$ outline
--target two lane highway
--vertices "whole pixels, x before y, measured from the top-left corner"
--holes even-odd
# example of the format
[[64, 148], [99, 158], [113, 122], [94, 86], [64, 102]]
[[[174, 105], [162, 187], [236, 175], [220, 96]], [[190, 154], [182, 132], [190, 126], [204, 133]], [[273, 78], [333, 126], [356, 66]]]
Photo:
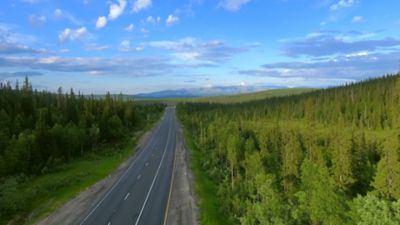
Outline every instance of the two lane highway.
[[165, 114], [155, 131], [141, 150], [128, 168], [115, 183], [94, 206], [90, 209], [85, 218], [78, 225], [161, 225], [163, 224], [168, 201], [173, 170], [174, 158], [176, 144], [177, 124], [175, 114], [175, 108], [167, 106]]

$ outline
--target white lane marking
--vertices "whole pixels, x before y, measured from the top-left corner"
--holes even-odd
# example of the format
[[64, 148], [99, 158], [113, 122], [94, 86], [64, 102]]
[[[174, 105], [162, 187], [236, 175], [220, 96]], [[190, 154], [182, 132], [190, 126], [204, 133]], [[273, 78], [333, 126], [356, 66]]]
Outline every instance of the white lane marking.
[[142, 155], [144, 151], [147, 147], [152, 146], [149, 144], [153, 144], [154, 147], [155, 143], [153, 141], [156, 135], [155, 134], [159, 131], [162, 124], [162, 122], [161, 121], [156, 130], [153, 134], [149, 142], [146, 143], [146, 145], [139, 154], [139, 155], [135, 157], [135, 158], [131, 164], [121, 177], [118, 180], [107, 193], [97, 204], [90, 212], [82, 221], [79, 225], [83, 225], [86, 221], [93, 213], [102, 203], [111, 193], [114, 189], [121, 181], [126, 175], [133, 165], [134, 165], [138, 158]]
[[137, 177], [137, 181], [138, 180], [141, 178], [141, 174], [140, 173]]
[[[154, 185], [155, 181], [158, 176], [160, 169], [165, 157], [166, 150], [169, 144], [170, 139], [171, 127], [170, 125], [168, 132], [167, 143], [166, 143], [162, 157], [162, 158], [156, 172], [149, 190], [147, 194], [143, 205], [141, 209], [137, 219], [135, 223], [135, 225], [138, 225], [139, 222], [142, 214], [147, 203], [149, 196]], [[170, 120], [171, 122], [171, 119]]]
[[145, 165], [146, 168], [149, 164], [149, 162], [146, 162]]
[[111, 225], [111, 222], [108, 222], [108, 225]]
[[127, 200], [130, 194], [129, 192], [128, 192], [125, 197], [124, 200], [125, 202]]
[[[167, 205], [166, 209], [164, 213], [164, 221], [163, 225], [166, 225], [167, 223], [169, 208], [171, 195], [172, 193], [172, 187], [175, 181], [175, 170], [177, 154], [176, 151], [177, 151], [176, 146], [176, 144], [178, 137], [176, 134], [176, 139], [174, 149], [174, 154], [173, 165], [172, 176], [170, 186], [169, 194], [168, 198]], [[186, 174], [186, 171], [185, 172]]]

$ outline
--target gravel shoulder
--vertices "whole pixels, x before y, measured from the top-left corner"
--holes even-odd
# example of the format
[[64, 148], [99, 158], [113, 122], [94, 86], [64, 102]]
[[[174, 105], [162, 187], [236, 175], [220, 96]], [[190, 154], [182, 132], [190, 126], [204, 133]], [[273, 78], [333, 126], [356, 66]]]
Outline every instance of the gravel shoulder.
[[82, 219], [87, 215], [89, 211], [106, 193], [118, 179], [129, 166], [135, 158], [140, 152], [144, 144], [148, 141], [152, 133], [158, 128], [159, 122], [154, 127], [145, 133], [140, 139], [136, 147], [136, 150], [129, 159], [124, 162], [113, 172], [108, 176], [85, 190], [69, 201], [52, 213], [37, 223], [35, 225], [64, 225], [79, 224]]
[[184, 139], [183, 130], [180, 124], [178, 131], [177, 138], [177, 144], [175, 154], [174, 171], [169, 203], [166, 216], [165, 225], [199, 225], [199, 210], [197, 206], [197, 201], [195, 193], [194, 184], [194, 177], [190, 167], [190, 157], [188, 149]]

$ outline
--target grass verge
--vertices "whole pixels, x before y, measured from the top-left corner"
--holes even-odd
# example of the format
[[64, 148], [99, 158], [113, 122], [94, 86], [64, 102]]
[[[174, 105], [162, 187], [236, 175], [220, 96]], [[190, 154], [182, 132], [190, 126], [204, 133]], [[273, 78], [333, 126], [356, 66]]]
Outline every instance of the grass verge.
[[201, 151], [198, 149], [189, 133], [183, 125], [184, 137], [190, 151], [190, 164], [192, 170], [194, 174], [195, 187], [196, 195], [197, 195], [200, 212], [200, 225], [227, 225], [227, 223], [221, 215], [217, 194], [217, 187], [210, 178], [206, 172], [201, 166]]

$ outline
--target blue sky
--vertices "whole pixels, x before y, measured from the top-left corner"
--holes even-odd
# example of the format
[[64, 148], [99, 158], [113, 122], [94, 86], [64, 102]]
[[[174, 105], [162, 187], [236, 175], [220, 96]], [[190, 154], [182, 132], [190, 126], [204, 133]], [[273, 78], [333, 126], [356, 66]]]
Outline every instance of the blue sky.
[[368, 0], [111, 0], [107, 1], [87, 0], [54, 1], [48, 0], [6, 0], [0, 2], [0, 82], [20, 80], [27, 74], [36, 88], [54, 91], [60, 86], [66, 89], [72, 88], [87, 93], [121, 92], [130, 94], [168, 89], [237, 85], [250, 86], [278, 86], [291, 87], [302, 86], [325, 87], [399, 71], [400, 60], [400, 0], [373, 1]]

